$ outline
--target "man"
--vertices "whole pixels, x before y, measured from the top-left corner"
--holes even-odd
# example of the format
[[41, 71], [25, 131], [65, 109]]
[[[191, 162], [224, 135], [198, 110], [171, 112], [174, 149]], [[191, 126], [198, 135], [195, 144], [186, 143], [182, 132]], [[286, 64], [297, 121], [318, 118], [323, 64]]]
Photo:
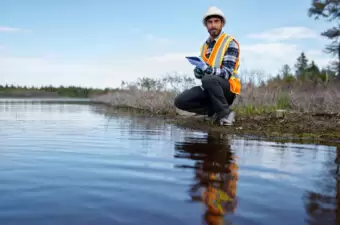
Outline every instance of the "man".
[[236, 94], [239, 94], [241, 86], [240, 82], [236, 75], [239, 65], [239, 44], [234, 38], [226, 34], [222, 31], [226, 21], [225, 17], [222, 11], [215, 7], [210, 7], [203, 18], [203, 23], [211, 36], [206, 41], [201, 48], [201, 57], [206, 63], [203, 70], [197, 67], [194, 70], [194, 74], [196, 78], [201, 79], [202, 85], [193, 87], [177, 96], [174, 102], [175, 106], [180, 109], [202, 115], [208, 115], [211, 119], [214, 114], [216, 117], [216, 122], [221, 125], [232, 125], [234, 118], [234, 113], [230, 108], [235, 98]]

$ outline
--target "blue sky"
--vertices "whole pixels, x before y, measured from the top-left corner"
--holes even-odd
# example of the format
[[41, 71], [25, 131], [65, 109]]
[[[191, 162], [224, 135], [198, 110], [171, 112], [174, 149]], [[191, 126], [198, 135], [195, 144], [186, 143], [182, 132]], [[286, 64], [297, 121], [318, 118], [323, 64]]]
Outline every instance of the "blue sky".
[[158, 1], [146, 0], [142, 1], [132, 0], [119, 1], [109, 0], [64, 0], [54, 1], [32, 0], [1, 0], [0, 5], [0, 72], [1, 82], [28, 85], [42, 85], [46, 84], [59, 85], [75, 85], [99, 87], [118, 86], [121, 80], [133, 81], [142, 76], [159, 77], [168, 72], [181, 72], [190, 74], [193, 68], [185, 60], [184, 55], [198, 54], [200, 45], [207, 37], [207, 31], [203, 26], [201, 20], [208, 7], [213, 5], [222, 9], [226, 16], [227, 22], [224, 31], [236, 37], [240, 42], [242, 59], [241, 70], [262, 70], [274, 75], [285, 62], [292, 65], [301, 51], [306, 51], [308, 56], [320, 65], [325, 65], [330, 57], [322, 53], [326, 40], [320, 37], [319, 33], [327, 28], [330, 24], [307, 17], [307, 10], [310, 5], [310, 0], [263, 1], [246, 0], [232, 1], [212, 0]]

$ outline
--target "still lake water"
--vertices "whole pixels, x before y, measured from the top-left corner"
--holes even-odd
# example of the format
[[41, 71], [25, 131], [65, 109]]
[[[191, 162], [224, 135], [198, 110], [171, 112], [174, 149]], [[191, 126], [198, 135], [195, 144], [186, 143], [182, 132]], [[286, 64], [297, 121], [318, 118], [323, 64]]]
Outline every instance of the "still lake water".
[[261, 224], [265, 225], [308, 224], [340, 224], [338, 209], [340, 204], [339, 183], [334, 175], [336, 167], [334, 163], [337, 146], [331, 144], [327, 145], [280, 143], [245, 139], [240, 137], [185, 130], [165, 123], [161, 120], [139, 117], [120, 116], [108, 117], [102, 112], [100, 107], [86, 104], [74, 104], [58, 102], [40, 103], [5, 101], [0, 99], [0, 225], [32, 224], [37, 225], [53, 225], [118, 224], [131, 225], [229, 224], [244, 225]]

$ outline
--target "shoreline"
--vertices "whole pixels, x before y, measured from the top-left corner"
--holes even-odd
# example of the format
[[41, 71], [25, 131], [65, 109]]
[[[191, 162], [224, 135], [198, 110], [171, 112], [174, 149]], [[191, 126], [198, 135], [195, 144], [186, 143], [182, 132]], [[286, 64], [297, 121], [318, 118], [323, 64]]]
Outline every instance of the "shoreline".
[[[33, 100], [38, 98], [37, 102], [52, 103], [65, 103], [97, 105], [105, 108], [102, 112], [108, 117], [121, 114], [122, 115], [138, 116], [158, 118], [168, 123], [179, 127], [185, 129], [208, 132], [217, 132], [225, 134], [231, 134], [269, 139], [283, 139], [287, 140], [295, 139], [317, 142], [340, 142], [340, 113], [302, 113], [287, 110], [284, 114], [278, 117], [275, 112], [247, 114], [249, 115], [241, 114], [236, 112], [236, 122], [231, 126], [219, 126], [209, 121], [204, 121], [203, 116], [181, 115], [173, 113], [161, 114], [154, 113], [148, 110], [126, 106], [115, 106], [108, 103], [89, 98], [78, 99], [70, 97], [44, 98], [39, 98], [24, 97], [18, 99]], [[15, 102], [18, 98], [11, 97]]]
[[[295, 139], [313, 141], [321, 141], [340, 142], [340, 131], [339, 116], [335, 116], [328, 121], [325, 117], [314, 116], [311, 114], [290, 113], [292, 117], [278, 118], [272, 118], [268, 115], [249, 117], [236, 116], [236, 122], [231, 126], [223, 126], [223, 127], [207, 122], [202, 119], [188, 118], [179, 118], [169, 119], [169, 121], [181, 127], [197, 130], [217, 132], [241, 135], [263, 137], [261, 138], [286, 139]], [[294, 116], [297, 118], [292, 118]]]
[[132, 108], [133, 107], [118, 107], [103, 103], [102, 105], [106, 107], [105, 114], [108, 116], [112, 116], [121, 114], [157, 118], [161, 119], [170, 124], [186, 129], [209, 132], [217, 132], [225, 134], [230, 134], [250, 136], [268, 139], [295, 139], [317, 142], [340, 142], [340, 113], [336, 114], [318, 113], [320, 114], [310, 113], [303, 113], [288, 111], [283, 116], [278, 118], [274, 113], [268, 113], [260, 115], [238, 115], [236, 112], [236, 120], [232, 126], [224, 126], [222, 127], [212, 123], [211, 121], [204, 121], [203, 116], [188, 116], [167, 114], [169, 115], [154, 114], [145, 110]]

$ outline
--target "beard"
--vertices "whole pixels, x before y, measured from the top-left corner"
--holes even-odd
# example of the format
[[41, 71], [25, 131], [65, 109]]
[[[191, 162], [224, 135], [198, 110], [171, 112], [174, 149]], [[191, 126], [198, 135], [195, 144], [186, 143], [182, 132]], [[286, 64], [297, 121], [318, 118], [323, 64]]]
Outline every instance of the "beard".
[[213, 28], [208, 31], [211, 36], [216, 37], [220, 34], [221, 30], [216, 28]]

